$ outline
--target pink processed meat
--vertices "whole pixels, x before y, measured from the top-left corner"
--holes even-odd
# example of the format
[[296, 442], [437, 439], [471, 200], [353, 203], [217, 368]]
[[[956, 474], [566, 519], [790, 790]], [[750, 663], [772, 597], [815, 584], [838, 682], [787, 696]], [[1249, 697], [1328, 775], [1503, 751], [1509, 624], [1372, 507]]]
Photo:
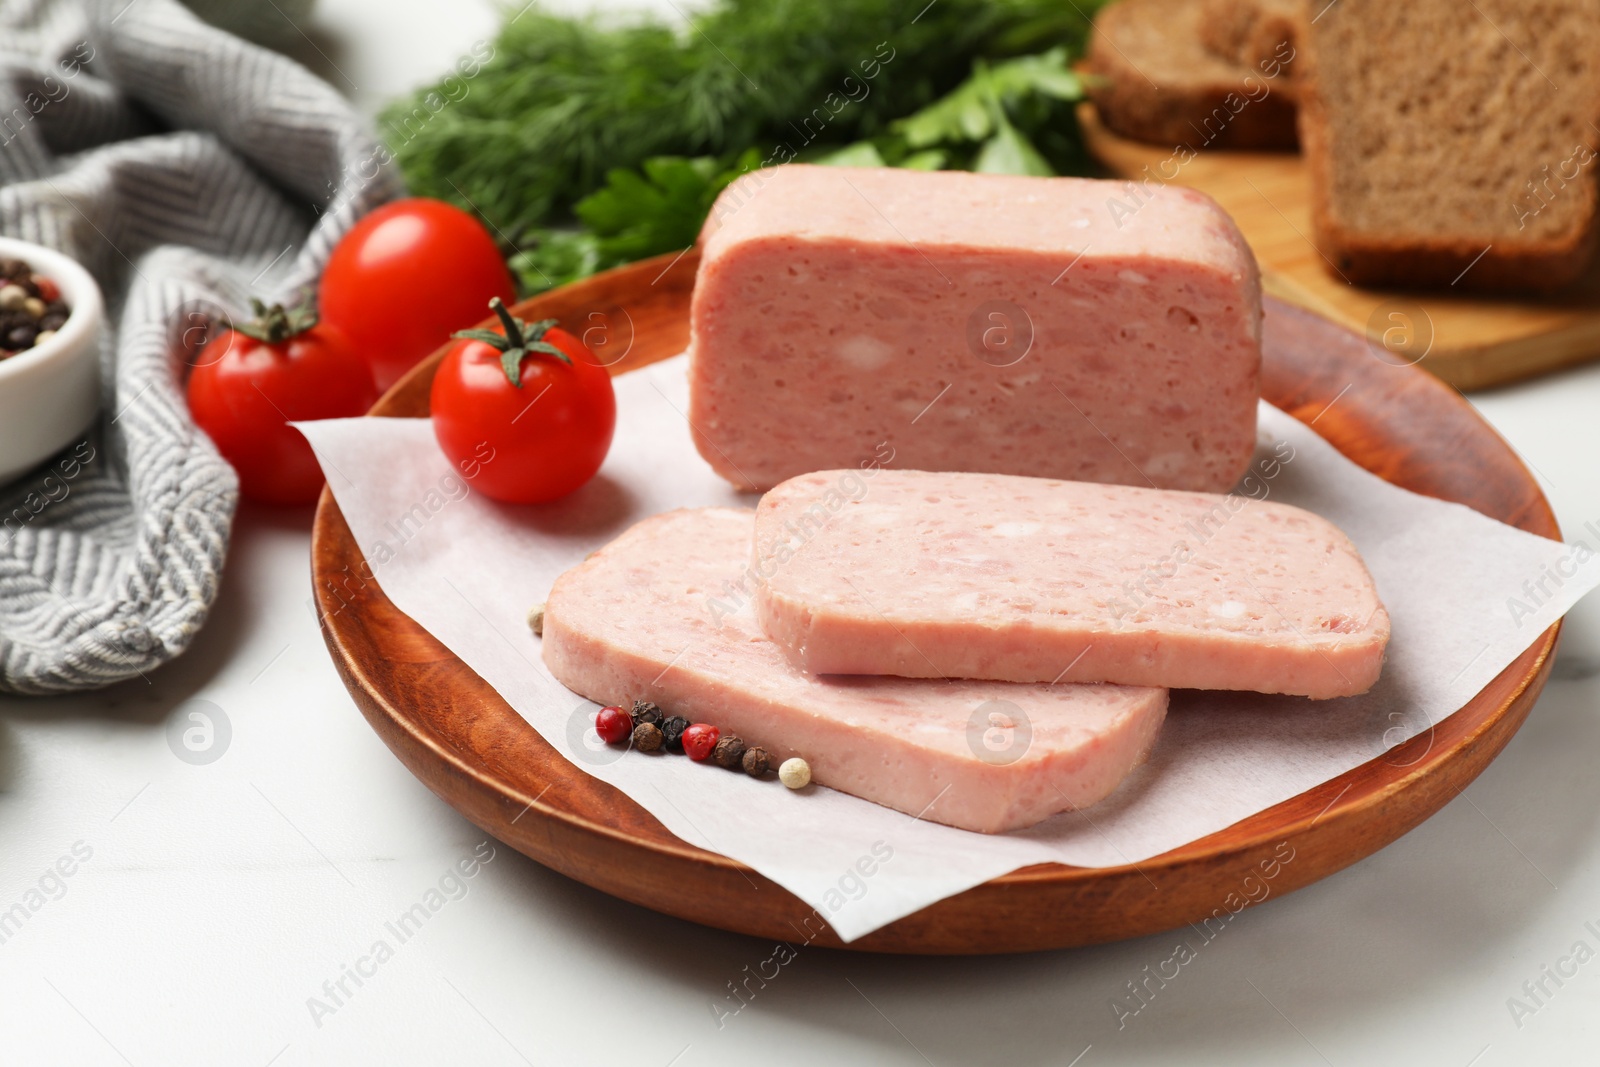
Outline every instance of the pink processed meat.
[[727, 581], [738, 579], [748, 565], [755, 514], [738, 508], [672, 511], [643, 521], [557, 580], [545, 606], [542, 655], [557, 679], [576, 692], [606, 705], [653, 699], [668, 713], [718, 725], [782, 758], [800, 754], [811, 764], [814, 782], [927, 819], [973, 831], [996, 832], [1025, 827], [1063, 809], [1087, 807], [1106, 797], [1148, 753], [1166, 712], [1166, 689], [1091, 685], [1029, 685], [964, 681], [948, 683], [892, 678], [821, 679], [796, 669], [782, 650], [763, 637], [750, 610], [731, 610], [715, 600]]
[[[1068, 681], [1256, 691], [1326, 698], [1366, 693], [1380, 674], [1391, 625], [1370, 575], [1350, 540], [1327, 520], [1292, 506], [1242, 497], [992, 475], [879, 470], [864, 484], [855, 471], [819, 472], [789, 480], [766, 494], [759, 505], [754, 549], [755, 603], [765, 634], [789, 649], [802, 668], [817, 673], [996, 679], [1018, 683]], [[847, 479], [866, 490], [846, 497], [834, 488]]]
[[1244, 471], [1254, 448], [1260, 365], [1260, 289], [1255, 259], [1229, 216], [1203, 193], [1175, 186], [1152, 188], [1111, 181], [789, 165], [754, 172], [723, 191], [706, 226], [691, 312], [689, 420], [700, 452], [719, 474], [741, 488], [763, 490], [799, 473], [852, 466], [892, 448], [896, 466], [929, 470], [980, 471], [1225, 492]]

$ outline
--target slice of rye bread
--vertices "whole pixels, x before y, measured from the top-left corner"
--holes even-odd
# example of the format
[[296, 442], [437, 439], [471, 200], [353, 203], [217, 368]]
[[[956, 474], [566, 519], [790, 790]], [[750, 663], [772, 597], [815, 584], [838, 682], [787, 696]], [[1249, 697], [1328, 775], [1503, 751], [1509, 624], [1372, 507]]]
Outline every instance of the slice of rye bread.
[[1339, 0], [1310, 23], [1297, 73], [1301, 99], [1300, 133], [1311, 176], [1314, 226], [1318, 248], [1342, 277], [1354, 283], [1529, 289], [1553, 289], [1573, 280], [1590, 260], [1597, 238], [1597, 148], [1600, 144], [1600, 0], [1410, 0]]
[[1265, 66], [1247, 67], [1212, 53], [1203, 43], [1202, 32], [1208, 5], [1200, 0], [1119, 0], [1097, 14], [1084, 69], [1091, 74], [1090, 95], [1104, 124], [1117, 134], [1150, 143], [1191, 148], [1286, 149], [1296, 146], [1295, 102], [1281, 61], [1274, 59]]
[[1201, 43], [1213, 54], [1236, 65], [1265, 73], [1281, 66], [1283, 76], [1289, 79], [1288, 90], [1292, 93], [1293, 65], [1300, 33], [1299, 27], [1305, 16], [1303, 0], [1202, 0], [1204, 15], [1200, 27]]

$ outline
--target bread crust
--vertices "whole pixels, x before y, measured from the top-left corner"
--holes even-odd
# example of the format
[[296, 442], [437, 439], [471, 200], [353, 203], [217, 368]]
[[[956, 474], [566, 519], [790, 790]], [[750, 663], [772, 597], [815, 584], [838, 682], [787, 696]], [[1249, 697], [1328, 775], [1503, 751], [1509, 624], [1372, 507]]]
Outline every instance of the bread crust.
[[[1205, 48], [1219, 57], [1247, 68], [1258, 69], [1277, 58], [1282, 44], [1296, 45], [1300, 39], [1302, 14], [1297, 0], [1202, 0], [1202, 18], [1198, 35]], [[1285, 76], [1290, 78], [1292, 92], [1292, 65], [1285, 62]]]
[[[1293, 149], [1297, 143], [1294, 94], [1286, 77], [1272, 78], [1246, 67], [1231, 65], [1205, 51], [1193, 29], [1198, 26], [1198, 10], [1187, 22], [1170, 19], [1172, 12], [1186, 9], [1167, 0], [1120, 0], [1099, 12], [1091, 36], [1084, 70], [1100, 79], [1088, 88], [1103, 123], [1114, 132], [1133, 139], [1171, 147], [1246, 149]], [[1207, 67], [1193, 82], [1152, 81], [1133, 59], [1114, 43], [1122, 26], [1148, 19], [1147, 29], [1159, 28], [1181, 42], [1192, 35], [1197, 63]]]

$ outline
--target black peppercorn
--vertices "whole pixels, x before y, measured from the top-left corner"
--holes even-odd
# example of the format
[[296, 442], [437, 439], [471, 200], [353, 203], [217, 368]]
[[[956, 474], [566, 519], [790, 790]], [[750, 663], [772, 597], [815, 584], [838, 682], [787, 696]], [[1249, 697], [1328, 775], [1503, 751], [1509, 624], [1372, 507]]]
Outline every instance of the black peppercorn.
[[732, 735], [722, 737], [718, 740], [713, 750], [712, 757], [717, 764], [727, 769], [739, 769], [746, 749], [745, 743], [739, 737]]
[[5, 347], [13, 349], [27, 349], [33, 346], [38, 331], [33, 325], [24, 325], [15, 327], [5, 335]]
[[637, 750], [643, 752], [656, 752], [663, 744], [663, 733], [655, 724], [648, 722], [640, 722], [634, 728], [632, 736], [633, 747]]
[[635, 700], [632, 707], [631, 715], [635, 723], [648, 723], [658, 726], [662, 724], [664, 718], [658, 705], [651, 701]]
[[684, 731], [690, 724], [686, 719], [674, 716], [662, 722], [660, 728], [663, 735], [663, 746], [668, 752], [682, 753], [682, 735]]
[[750, 776], [759, 778], [765, 775], [770, 767], [770, 755], [762, 748], [758, 746], [747, 748], [743, 754], [741, 763], [744, 771]]
[[67, 320], [67, 314], [58, 312], [47, 312], [40, 320], [38, 326], [40, 330], [60, 330]]

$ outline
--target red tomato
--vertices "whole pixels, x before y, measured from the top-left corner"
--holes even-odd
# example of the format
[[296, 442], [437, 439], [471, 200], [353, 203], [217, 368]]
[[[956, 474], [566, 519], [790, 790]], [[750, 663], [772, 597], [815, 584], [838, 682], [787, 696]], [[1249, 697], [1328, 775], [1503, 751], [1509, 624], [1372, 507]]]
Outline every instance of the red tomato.
[[187, 393], [191, 414], [239, 474], [242, 493], [248, 498], [274, 504], [314, 504], [324, 479], [308, 441], [286, 422], [363, 415], [379, 397], [369, 370], [338, 330], [323, 323], [302, 328], [309, 316], [290, 325], [281, 308], [274, 308], [263, 321], [262, 332], [281, 339], [267, 340], [229, 329], [205, 346], [188, 382]]
[[[553, 325], [554, 320], [531, 324], [513, 320], [498, 298], [490, 303], [502, 320], [506, 335], [474, 330], [449, 350], [435, 377], [431, 394], [432, 422], [441, 448], [478, 490], [495, 499], [512, 503], [540, 503], [558, 499], [578, 489], [598, 471], [609, 449], [615, 425], [615, 400], [609, 374], [577, 337]], [[515, 384], [502, 363], [507, 348], [513, 353], [519, 381]]]
[[492, 296], [513, 302], [515, 291], [512, 278], [493, 239], [474, 217], [449, 204], [425, 197], [392, 202], [365, 215], [335, 246], [320, 281], [319, 306], [323, 320], [341, 329], [370, 366], [378, 388], [384, 392], [416, 363], [449, 341], [452, 333], [481, 321], [485, 304]]

